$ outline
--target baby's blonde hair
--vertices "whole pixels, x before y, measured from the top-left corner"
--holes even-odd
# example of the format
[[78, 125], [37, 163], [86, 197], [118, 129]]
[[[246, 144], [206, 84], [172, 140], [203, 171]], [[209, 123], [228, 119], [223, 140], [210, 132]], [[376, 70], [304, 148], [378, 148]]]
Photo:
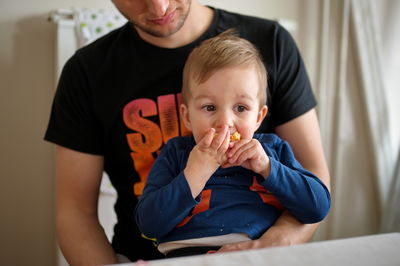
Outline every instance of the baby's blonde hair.
[[258, 73], [260, 84], [258, 95], [260, 102], [260, 108], [266, 104], [267, 72], [258, 49], [253, 44], [246, 40], [237, 36], [232, 29], [230, 29], [214, 37], [204, 41], [190, 53], [185, 65], [183, 72], [182, 97], [182, 103], [187, 104], [190, 96], [190, 88], [191, 82], [204, 83], [214, 72], [223, 68], [238, 66], [255, 66]]

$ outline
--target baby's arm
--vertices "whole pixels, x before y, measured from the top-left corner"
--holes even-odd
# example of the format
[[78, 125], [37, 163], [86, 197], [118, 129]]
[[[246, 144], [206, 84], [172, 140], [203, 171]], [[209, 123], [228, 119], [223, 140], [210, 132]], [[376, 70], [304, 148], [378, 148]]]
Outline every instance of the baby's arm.
[[136, 205], [135, 214], [136, 222], [140, 231], [149, 238], [159, 238], [165, 235], [175, 228], [185, 217], [189, 215], [191, 211], [199, 202], [194, 199], [187, 181], [182, 170], [184, 163], [182, 154], [180, 148], [184, 143], [177, 139], [171, 139], [163, 148], [160, 154], [156, 160], [147, 178], [143, 193]]
[[224, 127], [220, 133], [216, 135], [215, 133], [215, 129], [210, 129], [208, 133], [200, 140], [190, 153], [184, 173], [191, 190], [193, 198], [197, 197], [203, 189], [206, 183], [214, 172], [226, 161], [226, 151], [228, 150], [230, 137], [227, 127]]
[[330, 208], [330, 194], [328, 189], [320, 179], [310, 172], [304, 169], [296, 159], [288, 143], [279, 139], [275, 140], [275, 152], [271, 152], [270, 163], [271, 170], [270, 174], [265, 181], [261, 183], [270, 192], [279, 199], [279, 200], [289, 211], [293, 216], [303, 223], [316, 223], [321, 221], [327, 214]]
[[330, 207], [330, 195], [328, 190], [324, 184], [313, 174], [303, 168], [295, 158], [289, 145], [277, 137], [274, 141], [274, 147], [276, 152], [271, 152], [271, 159], [266, 153], [260, 142], [256, 139], [246, 140], [242, 140], [236, 143], [228, 153], [228, 163], [224, 167], [234, 166], [235, 165], [244, 167], [261, 175], [266, 179], [262, 184], [270, 192], [275, 195], [286, 208], [299, 220], [304, 223], [315, 223], [321, 221], [326, 215]]
[[[211, 129], [205, 136], [193, 149], [190, 153], [187, 163], [177, 154], [176, 141], [172, 140], [164, 147], [149, 173], [143, 193], [136, 207], [136, 221], [141, 232], [148, 237], [154, 238], [158, 238], [168, 233], [187, 216], [189, 215], [191, 210], [199, 203], [195, 198], [200, 194], [206, 183], [211, 176], [219, 166], [226, 156], [225, 154], [229, 144], [229, 135], [226, 129], [221, 132], [218, 137], [213, 138], [215, 130]], [[186, 167], [182, 172], [182, 167], [186, 163]]]

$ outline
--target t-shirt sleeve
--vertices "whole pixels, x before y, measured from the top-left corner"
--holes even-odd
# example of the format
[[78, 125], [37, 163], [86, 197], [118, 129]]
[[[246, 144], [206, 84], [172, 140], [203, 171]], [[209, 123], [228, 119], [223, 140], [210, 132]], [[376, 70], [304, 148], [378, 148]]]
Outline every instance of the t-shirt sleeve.
[[47, 130], [44, 138], [46, 140], [65, 147], [82, 152], [103, 155], [102, 129], [101, 124], [95, 114], [93, 106], [93, 99], [90, 86], [84, 66], [80, 61], [77, 54], [76, 54], [68, 60], [64, 67], [58, 84], [56, 93], [54, 98]]
[[272, 95], [270, 110], [273, 114], [274, 118], [275, 126], [285, 123], [305, 113], [316, 106], [316, 102], [304, 63], [295, 42], [290, 34], [281, 26], [277, 24], [275, 35], [275, 42], [274, 47], [275, 53], [274, 57], [275, 65], [273, 70], [274, 74], [270, 81], [271, 91]]

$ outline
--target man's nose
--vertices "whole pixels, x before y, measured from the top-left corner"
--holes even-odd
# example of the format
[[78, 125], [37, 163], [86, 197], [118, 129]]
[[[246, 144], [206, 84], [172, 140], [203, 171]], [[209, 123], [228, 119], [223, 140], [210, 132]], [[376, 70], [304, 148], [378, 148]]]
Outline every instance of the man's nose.
[[158, 18], [160, 18], [164, 16], [165, 15], [169, 5], [169, 0], [148, 0], [147, 2], [147, 6], [150, 13]]

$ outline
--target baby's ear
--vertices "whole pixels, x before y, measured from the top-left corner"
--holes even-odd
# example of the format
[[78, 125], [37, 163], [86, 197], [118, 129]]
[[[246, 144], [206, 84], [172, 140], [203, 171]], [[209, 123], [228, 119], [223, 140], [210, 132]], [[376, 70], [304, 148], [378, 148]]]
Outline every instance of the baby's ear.
[[259, 111], [258, 113], [257, 120], [257, 130], [258, 128], [259, 127], [266, 116], [268, 112], [268, 108], [265, 104]]
[[192, 131], [191, 122], [189, 117], [189, 113], [188, 106], [185, 104], [181, 104], [179, 110], [180, 111], [180, 115], [183, 121], [185, 126], [188, 130]]

